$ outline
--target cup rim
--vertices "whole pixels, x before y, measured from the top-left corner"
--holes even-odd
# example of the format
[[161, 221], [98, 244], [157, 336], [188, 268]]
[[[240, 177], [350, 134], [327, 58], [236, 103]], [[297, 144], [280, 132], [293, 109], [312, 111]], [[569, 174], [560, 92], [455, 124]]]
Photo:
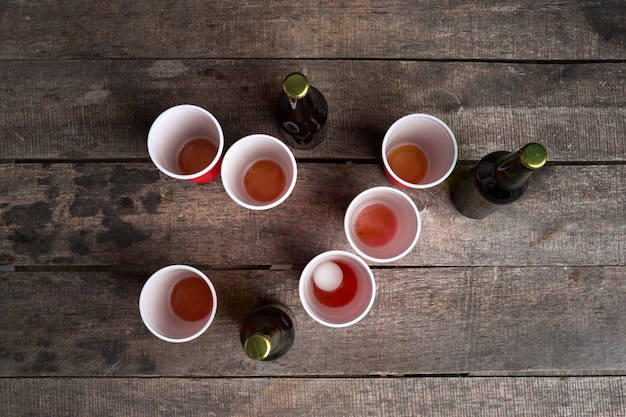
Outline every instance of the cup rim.
[[[385, 263], [397, 261], [405, 256], [412, 251], [416, 244], [421, 233], [421, 216], [417, 207], [411, 198], [403, 192], [395, 188], [387, 186], [376, 186], [363, 191], [353, 198], [346, 210], [344, 218], [344, 230], [348, 241], [353, 250], [360, 256], [370, 261], [378, 263]], [[389, 258], [379, 258], [366, 253], [357, 245], [350, 232], [350, 226], [349, 222], [353, 211], [357, 203], [364, 199], [369, 195], [381, 191], [395, 194], [403, 199], [411, 206], [412, 210], [416, 217], [417, 226], [415, 234], [410, 245], [401, 253]]]
[[[196, 268], [186, 265], [177, 264], [164, 267], [154, 272], [143, 285], [139, 299], [139, 305], [140, 315], [144, 324], [153, 335], [165, 341], [175, 343], [183, 343], [197, 338], [203, 334], [209, 327], [212, 323], [216, 315], [218, 299], [216, 290], [211, 280], [201, 271]], [[213, 300], [213, 304], [211, 312], [207, 321], [202, 328], [192, 335], [182, 338], [174, 338], [161, 334], [151, 323], [143, 307], [146, 302], [146, 289], [151, 282], [156, 280], [163, 274], [171, 270], [180, 270], [184, 269], [203, 278], [209, 287]]]
[[[441, 183], [447, 179], [455, 168], [458, 158], [458, 144], [455, 135], [446, 123], [437, 117], [426, 113], [410, 113], [396, 120], [387, 130], [382, 141], [381, 154], [386, 173], [392, 177], [392, 179], [405, 188], [423, 189], [433, 187]], [[389, 165], [385, 151], [385, 149], [391, 135], [398, 125], [410, 119], [417, 119], [419, 118], [423, 118], [431, 120], [443, 128], [448, 134], [452, 142], [454, 153], [451, 164], [446, 173], [435, 181], [424, 184], [416, 184], [408, 182], [396, 175]]]
[[[187, 180], [192, 180], [197, 179], [205, 175], [214, 169], [218, 164], [222, 156], [225, 141], [222, 128], [216, 117], [207, 110], [199, 106], [191, 104], [179, 104], [165, 110], [160, 114], [156, 118], [149, 129], [147, 142], [148, 148], [148, 152], [153, 163], [160, 171], [169, 176], [176, 179]], [[219, 135], [218, 142], [218, 149], [215, 157], [207, 167], [200, 171], [192, 174], [181, 174], [175, 173], [165, 168], [156, 157], [153, 140], [154, 134], [153, 132], [157, 123], [163, 120], [167, 117], [171, 117], [172, 113], [185, 110], [191, 110], [199, 112], [208, 117], [216, 126]]]
[[[309, 261], [301, 273], [299, 283], [299, 295], [301, 304], [308, 315], [317, 322], [325, 326], [333, 328], [341, 328], [350, 326], [362, 320], [369, 312], [374, 304], [376, 293], [376, 282], [372, 271], [365, 261], [360, 257], [350, 252], [339, 250], [330, 250], [317, 255]], [[312, 276], [313, 268], [317, 266], [321, 263], [321, 259], [333, 258], [334, 257], [347, 257], [361, 265], [366, 270], [372, 286], [372, 293], [367, 306], [357, 317], [347, 322], [339, 323], [325, 321], [316, 315], [309, 306], [306, 301], [305, 292], [305, 276]]]
[[[222, 184], [229, 197], [239, 205], [248, 209], [260, 211], [270, 209], [276, 207], [284, 202], [291, 194], [297, 182], [297, 163], [294, 155], [290, 148], [277, 138], [267, 134], [255, 133], [243, 137], [238, 140], [225, 152], [222, 164]], [[290, 183], [287, 189], [279, 199], [267, 204], [250, 204], [241, 200], [231, 188], [230, 179], [228, 172], [228, 166], [235, 151], [241, 146], [245, 146], [247, 142], [256, 138], [264, 139], [281, 148], [288, 156], [290, 162], [293, 170], [293, 175]]]

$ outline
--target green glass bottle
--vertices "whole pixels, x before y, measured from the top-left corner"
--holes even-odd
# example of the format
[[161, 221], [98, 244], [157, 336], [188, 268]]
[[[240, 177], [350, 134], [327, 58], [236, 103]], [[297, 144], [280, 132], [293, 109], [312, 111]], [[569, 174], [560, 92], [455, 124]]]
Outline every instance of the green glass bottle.
[[243, 320], [240, 329], [240, 339], [245, 352], [251, 359], [267, 361], [273, 360], [285, 354], [292, 346], [295, 336], [295, 320], [293, 314], [288, 308], [280, 304], [274, 303], [259, 307], [250, 312], [247, 317]]
[[307, 77], [303, 73], [295, 72], [288, 75], [283, 82], [283, 91], [278, 98], [275, 111], [277, 121], [285, 142], [290, 146], [297, 149], [310, 149], [320, 144], [325, 137], [328, 112], [327, 102], [321, 92], [309, 84]]
[[541, 144], [531, 143], [522, 147], [519, 151], [510, 153], [505, 151], [492, 152], [483, 158], [471, 169], [469, 173], [452, 191], [452, 201], [456, 208], [465, 216], [476, 219], [484, 218], [502, 206], [517, 201], [526, 191], [531, 174], [543, 166], [547, 160], [547, 151]]

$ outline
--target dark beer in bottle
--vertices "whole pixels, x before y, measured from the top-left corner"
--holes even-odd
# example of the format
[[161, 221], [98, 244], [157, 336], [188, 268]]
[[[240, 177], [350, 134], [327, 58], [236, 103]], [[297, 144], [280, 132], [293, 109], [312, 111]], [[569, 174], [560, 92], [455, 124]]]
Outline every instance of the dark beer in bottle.
[[516, 201], [523, 195], [528, 186], [529, 178], [534, 171], [542, 167], [547, 162], [547, 151], [541, 144], [531, 143], [526, 145], [516, 152], [499, 151], [488, 154], [477, 163], [470, 171], [468, 175], [452, 190], [452, 200], [457, 209], [465, 216], [476, 219], [484, 218], [502, 206]]
[[280, 304], [275, 303], [259, 307], [250, 312], [243, 321], [240, 328], [240, 339], [245, 352], [251, 359], [268, 361], [278, 358], [287, 352], [291, 347], [295, 337], [295, 320], [291, 311], [286, 307]]
[[320, 144], [324, 140], [328, 113], [327, 103], [321, 92], [309, 84], [307, 77], [303, 73], [295, 72], [288, 75], [283, 82], [283, 91], [278, 98], [275, 113], [284, 140], [290, 146], [297, 149], [310, 149]]

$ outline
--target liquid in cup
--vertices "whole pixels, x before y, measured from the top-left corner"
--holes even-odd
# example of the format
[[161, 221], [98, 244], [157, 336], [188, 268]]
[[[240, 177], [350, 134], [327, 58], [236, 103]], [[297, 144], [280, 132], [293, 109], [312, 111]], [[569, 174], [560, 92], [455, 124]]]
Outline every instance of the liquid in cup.
[[246, 171], [244, 175], [244, 187], [247, 194], [255, 201], [266, 204], [277, 200], [284, 191], [286, 184], [286, 178], [285, 173], [280, 164], [270, 159], [261, 159], [253, 163]]
[[195, 275], [190, 275], [178, 281], [173, 287], [169, 299], [170, 307], [175, 315], [181, 319], [186, 321], [193, 322], [206, 319], [211, 313], [213, 305], [213, 298], [209, 287], [202, 277]]
[[354, 298], [358, 290], [358, 279], [355, 271], [347, 262], [338, 259], [327, 261], [319, 265], [313, 272], [313, 294], [315, 299], [322, 304], [328, 307], [343, 307], [350, 303]]
[[393, 210], [387, 205], [383, 203], [374, 203], [363, 208], [357, 215], [354, 225], [355, 238], [367, 245], [374, 247], [378, 247], [386, 245], [395, 237], [398, 227], [398, 220]]
[[409, 183], [417, 184], [424, 179], [428, 171], [428, 158], [425, 152], [419, 146], [409, 143], [399, 145], [393, 148], [387, 155], [387, 160], [391, 171], [403, 180]]
[[178, 154], [178, 165], [181, 173], [185, 175], [190, 175], [201, 171], [208, 167], [215, 158], [217, 154], [218, 150], [217, 146], [209, 139], [199, 137], [192, 139], [184, 144]]

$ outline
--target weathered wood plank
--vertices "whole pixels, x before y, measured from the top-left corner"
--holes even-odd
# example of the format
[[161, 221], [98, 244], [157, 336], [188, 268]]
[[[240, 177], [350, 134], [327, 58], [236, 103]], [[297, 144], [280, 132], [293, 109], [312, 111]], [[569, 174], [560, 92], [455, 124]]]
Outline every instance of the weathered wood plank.
[[0, 387], [5, 394], [0, 401], [0, 410], [3, 414], [17, 417], [40, 415], [81, 415], [115, 417], [134, 415], [167, 416], [213, 416], [234, 415], [257, 416], [278, 415], [301, 416], [431, 416], [436, 417], [511, 416], [524, 417], [569, 416], [615, 417], [626, 413], [625, 395], [626, 377], [605, 377], [601, 378], [463, 378], [306, 379], [169, 379], [143, 378], [71, 379], [0, 379]]
[[378, 159], [385, 130], [399, 117], [416, 112], [432, 113], [446, 121], [457, 135], [461, 160], [476, 160], [495, 149], [514, 149], [532, 140], [546, 144], [552, 161], [626, 161], [626, 64], [560, 64], [550, 65], [499, 63], [376, 61], [203, 60], [118, 60], [114, 61], [28, 61], [0, 62], [0, 160], [27, 159], [135, 159], [148, 157], [145, 142], [150, 125], [160, 112], [174, 104], [193, 103], [209, 109], [221, 121], [228, 145], [248, 134], [260, 132], [279, 135], [273, 113], [283, 76], [294, 70], [303, 70], [326, 96], [331, 110], [328, 137], [317, 149], [295, 152], [301, 158]]
[[[300, 163], [296, 188], [285, 203], [270, 211], [254, 212], [236, 205], [225, 192], [219, 179], [203, 186], [165, 177], [150, 163], [133, 164], [30, 164], [0, 165], [0, 191], [4, 198], [0, 206], [0, 220], [3, 230], [0, 240], [0, 264], [21, 266], [44, 265], [158, 265], [169, 263], [189, 263], [218, 266], [290, 264], [303, 265], [320, 252], [333, 249], [350, 249], [343, 228], [345, 209], [356, 195], [369, 187], [389, 184], [380, 166], [367, 164], [322, 164]], [[421, 211], [422, 233], [414, 250], [392, 265], [432, 266], [563, 265], [580, 266], [603, 265], [624, 265], [626, 244], [625, 199], [626, 165], [586, 166], [548, 166], [536, 174], [523, 200], [484, 220], [478, 221], [466, 218], [457, 212], [449, 199], [449, 188], [458, 176], [433, 189], [406, 191]]]
[[[625, 415], [626, 311], [623, 300], [626, 236], [624, 184], [626, 180], [626, 6], [622, 0], [606, 0], [547, 4], [538, 0], [422, 1], [391, 0], [383, 3], [358, 0], [346, 5], [323, 0], [300, 3], [265, 1], [108, 2], [37, 0], [0, 2], [0, 372], [0, 415], [312, 415], [476, 416]], [[451, 206], [447, 192], [467, 163], [446, 183], [429, 191], [407, 191], [422, 211], [423, 235], [414, 252], [391, 268], [374, 268], [379, 293], [370, 315], [352, 329], [325, 329], [306, 316], [296, 295], [300, 267], [316, 254], [327, 249], [349, 249], [341, 225], [349, 199], [367, 187], [387, 184], [377, 159], [384, 130], [401, 115], [424, 111], [443, 118], [458, 135], [461, 161], [474, 160], [495, 149], [514, 149], [530, 140], [546, 143], [553, 164], [536, 175], [526, 199], [505, 212], [479, 222], [463, 218]], [[329, 138], [315, 150], [298, 153], [300, 178], [293, 196], [280, 208], [260, 214], [241, 209], [228, 199], [219, 180], [204, 187], [163, 178], [148, 161], [145, 140], [152, 119], [170, 105], [189, 102], [208, 108], [222, 121], [228, 145], [250, 132], [278, 133], [271, 114], [283, 75], [301, 69], [324, 92], [331, 106]], [[140, 322], [137, 304], [140, 289], [150, 273], [167, 263], [191, 263], [205, 270], [217, 286], [220, 299], [217, 320], [203, 337], [183, 345], [168, 344], [153, 337]], [[295, 311], [299, 326], [293, 351], [273, 364], [247, 360], [238, 342], [238, 324], [245, 313], [263, 298], [282, 300]], [[10, 164], [14, 162], [61, 162], [50, 164]]]
[[55, 1], [3, 2], [0, 11], [0, 37], [3, 41], [0, 59], [63, 58], [156, 58], [160, 57], [195, 58], [212, 57], [363, 58], [440, 59], [624, 59], [626, 42], [625, 7], [620, 0], [550, 3], [536, 0], [426, 1], [395, 0], [378, 3], [362, 0], [341, 4], [324, 0], [301, 3], [286, 3], [282, 1], [188, 1], [184, 3], [166, 2], [155, 4], [135, 0], [101, 3], [81, 0]]
[[[379, 291], [369, 316], [348, 329], [332, 329], [319, 325], [305, 314], [298, 297], [299, 270], [205, 270], [214, 283], [219, 296], [217, 317], [208, 331], [196, 340], [182, 344], [169, 344], [154, 337], [142, 324], [138, 311], [138, 297], [143, 284], [151, 272], [109, 272], [77, 271], [0, 273], [0, 373], [3, 377], [22, 376], [181, 376], [189, 377], [244, 376], [357, 376], [453, 374], [493, 376], [530, 375], [623, 375], [626, 371], [626, 306], [623, 301], [624, 267], [482, 267], [478, 268], [420, 268], [374, 269]], [[263, 299], [279, 300], [291, 308], [297, 318], [296, 339], [291, 351], [277, 361], [266, 363], [249, 360], [239, 344], [238, 327], [243, 316]]]

